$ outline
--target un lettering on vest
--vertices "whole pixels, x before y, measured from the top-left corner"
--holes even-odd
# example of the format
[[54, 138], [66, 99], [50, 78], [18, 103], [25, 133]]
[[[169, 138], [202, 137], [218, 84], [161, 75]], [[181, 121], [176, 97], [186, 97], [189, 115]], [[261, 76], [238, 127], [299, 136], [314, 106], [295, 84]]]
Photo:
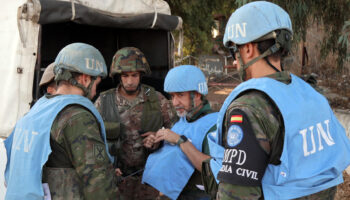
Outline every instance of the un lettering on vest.
[[231, 39], [235, 37], [237, 38], [240, 37], [246, 37], [246, 27], [247, 23], [243, 23], [239, 24], [231, 24], [231, 25], [227, 27], [228, 38]]
[[258, 180], [257, 175], [258, 173], [255, 171], [247, 169], [241, 167], [237, 167], [237, 169], [233, 172], [232, 170], [232, 166], [228, 164], [234, 163], [234, 164], [239, 166], [243, 166], [246, 161], [247, 157], [247, 155], [245, 151], [244, 150], [230, 149], [226, 149], [225, 152], [223, 161], [223, 164], [220, 170], [221, 171], [226, 173], [234, 173], [239, 176], [241, 176], [252, 179], [257, 180]]
[[[326, 120], [322, 123], [317, 123], [316, 126], [311, 126], [300, 131], [299, 130], [299, 134], [302, 136], [303, 142], [302, 147], [303, 149], [304, 157], [306, 157], [321, 151], [324, 150], [324, 144], [323, 146], [322, 139], [329, 146], [331, 146], [335, 144], [335, 143], [331, 135], [329, 128], [329, 120]], [[314, 130], [316, 129], [317, 133], [317, 136], [316, 141], [318, 141], [318, 146], [316, 147]], [[326, 128], [327, 132], [325, 130], [322, 124], [324, 124]]]
[[39, 133], [35, 131], [23, 130], [21, 128], [17, 128], [15, 131], [15, 136], [13, 141], [12, 150], [21, 151], [26, 152], [26, 153], [30, 152], [34, 140], [36, 135], [40, 134]]
[[91, 70], [100, 71], [98, 72], [103, 72], [103, 63], [98, 60], [93, 59], [89, 58], [85, 58], [85, 60], [86, 68]]

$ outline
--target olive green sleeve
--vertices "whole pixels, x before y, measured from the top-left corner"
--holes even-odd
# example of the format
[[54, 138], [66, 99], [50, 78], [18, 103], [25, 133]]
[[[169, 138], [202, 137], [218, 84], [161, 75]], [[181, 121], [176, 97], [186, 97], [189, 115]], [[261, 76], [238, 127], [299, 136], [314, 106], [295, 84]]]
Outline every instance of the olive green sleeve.
[[85, 112], [81, 112], [71, 117], [63, 130], [64, 143], [66, 150], [78, 176], [79, 176], [84, 188], [84, 196], [86, 200], [105, 199], [116, 199], [117, 197], [118, 190], [115, 183], [115, 177], [113, 167], [109, 160], [106, 152], [105, 145], [100, 134], [99, 124], [93, 115], [90, 112], [86, 111]]
[[157, 93], [158, 97], [160, 101], [161, 111], [163, 119], [163, 124], [164, 128], [171, 128], [173, 124], [177, 121], [177, 118], [176, 113], [170, 101], [163, 96], [163, 95], [158, 92]]

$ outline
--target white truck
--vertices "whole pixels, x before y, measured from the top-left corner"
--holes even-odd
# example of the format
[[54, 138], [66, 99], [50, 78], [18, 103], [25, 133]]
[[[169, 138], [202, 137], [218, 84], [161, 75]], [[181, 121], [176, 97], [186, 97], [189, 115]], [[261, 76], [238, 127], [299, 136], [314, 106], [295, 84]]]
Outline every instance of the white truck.
[[[17, 120], [22, 117], [43, 94], [39, 89], [38, 84], [45, 68], [54, 60], [60, 49], [70, 43], [81, 42], [91, 44], [101, 51], [109, 67], [113, 56], [118, 49], [128, 46], [138, 47], [145, 55], [151, 67], [152, 75], [144, 78], [145, 83], [154, 86], [158, 91], [163, 91], [162, 85], [167, 71], [174, 66], [174, 42], [171, 31], [182, 28], [182, 21], [180, 17], [171, 15], [169, 5], [164, 0], [105, 0], [101, 1], [91, 0], [17, 0], [4, 2], [0, 7], [0, 19], [1, 23], [0, 34], [0, 74], [1, 78], [0, 91], [1, 100], [0, 107], [0, 119], [1, 123], [0, 130], [0, 199], [4, 199], [5, 190], [3, 182], [3, 174], [6, 162], [5, 150], [2, 142], [11, 132]], [[105, 79], [98, 88], [98, 93], [113, 87], [111, 79]]]

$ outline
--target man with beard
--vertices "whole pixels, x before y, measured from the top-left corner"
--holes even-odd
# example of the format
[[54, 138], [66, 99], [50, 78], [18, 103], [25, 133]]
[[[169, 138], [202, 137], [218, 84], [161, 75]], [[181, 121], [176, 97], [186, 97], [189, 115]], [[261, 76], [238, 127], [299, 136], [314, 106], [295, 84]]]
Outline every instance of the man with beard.
[[[167, 197], [173, 199], [187, 200], [198, 199], [210, 199], [210, 196], [204, 192], [201, 179], [202, 165], [203, 161], [210, 158], [209, 154], [208, 143], [206, 136], [209, 132], [215, 131], [215, 125], [217, 118], [217, 113], [213, 113], [209, 103], [204, 96], [208, 93], [206, 80], [204, 75], [200, 69], [191, 65], [184, 65], [173, 68], [169, 71], [165, 79], [164, 90], [171, 95], [172, 103], [176, 110], [177, 114], [180, 118], [171, 129], [162, 129], [157, 132], [154, 142], [165, 141], [162, 148], [149, 156], [143, 176], [143, 182], [147, 183], [161, 192]], [[161, 199], [167, 199], [162, 196]]]
[[110, 152], [116, 159], [115, 166], [117, 169], [117, 175], [122, 176], [122, 181], [119, 186], [123, 199], [154, 199], [159, 193], [151, 187], [141, 184], [141, 176], [148, 155], [150, 151], [154, 150], [156, 146], [148, 146], [148, 149], [143, 146], [143, 141], [153, 140], [155, 132], [162, 127], [169, 128], [171, 125], [171, 121], [174, 116], [169, 101], [152, 87], [141, 83], [142, 76], [151, 73], [148, 63], [144, 55], [139, 49], [132, 47], [126, 47], [117, 51], [113, 58], [109, 75], [115, 80], [119, 79], [120, 83], [117, 87], [101, 93], [100, 97], [96, 100], [95, 105], [100, 112], [106, 125], [108, 143]]

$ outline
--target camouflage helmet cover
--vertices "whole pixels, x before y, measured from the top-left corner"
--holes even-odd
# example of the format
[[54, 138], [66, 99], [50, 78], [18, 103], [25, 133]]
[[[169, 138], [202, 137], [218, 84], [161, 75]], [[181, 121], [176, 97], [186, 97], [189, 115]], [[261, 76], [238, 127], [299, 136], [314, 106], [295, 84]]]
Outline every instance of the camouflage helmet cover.
[[116, 74], [120, 74], [123, 72], [139, 71], [145, 73], [145, 74], [149, 74], [151, 73], [150, 68], [145, 56], [138, 48], [132, 47], [124, 47], [116, 52], [113, 58], [110, 70], [109, 76], [112, 77]]

